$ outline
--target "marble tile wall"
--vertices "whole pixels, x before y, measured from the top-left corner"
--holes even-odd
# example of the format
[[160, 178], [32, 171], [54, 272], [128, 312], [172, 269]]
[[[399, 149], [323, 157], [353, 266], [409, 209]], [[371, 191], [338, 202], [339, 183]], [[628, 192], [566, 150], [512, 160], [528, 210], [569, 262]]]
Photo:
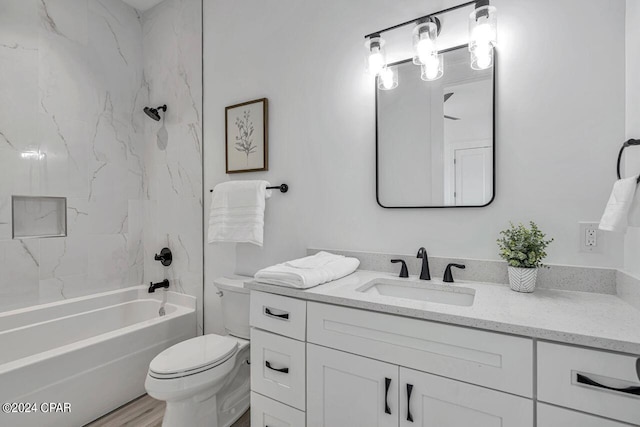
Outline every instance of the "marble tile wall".
[[[145, 153], [146, 175], [143, 206], [144, 236], [144, 267], [145, 277], [155, 281], [167, 277], [174, 289], [197, 297], [199, 330], [202, 334], [203, 264], [202, 197], [202, 16], [202, 0], [167, 0], [142, 14], [144, 72], [149, 102], [154, 107], [165, 104], [169, 107], [162, 121], [156, 122], [147, 118], [145, 122]], [[153, 261], [153, 255], [166, 246], [173, 251], [173, 263], [168, 269]]]
[[[2, 2], [0, 9], [0, 119], [0, 270], [0, 311], [169, 278], [176, 280], [176, 289], [200, 297], [202, 292], [201, 147], [201, 35], [200, 0], [168, 0], [143, 14], [117, 0], [26, 0]], [[11, 195], [67, 196], [68, 237], [62, 238], [11, 240]], [[141, 109], [150, 103], [168, 103], [170, 110], [165, 124], [167, 147], [161, 151], [155, 140], [161, 125], [144, 116]], [[176, 253], [174, 266], [164, 272], [151, 258], [166, 244]]]

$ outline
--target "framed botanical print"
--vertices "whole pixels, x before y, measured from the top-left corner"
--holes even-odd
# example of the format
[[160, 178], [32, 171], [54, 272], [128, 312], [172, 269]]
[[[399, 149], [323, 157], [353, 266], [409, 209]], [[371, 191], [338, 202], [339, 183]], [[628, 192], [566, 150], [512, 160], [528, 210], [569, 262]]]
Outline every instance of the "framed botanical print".
[[225, 114], [226, 173], [236, 173], [268, 170], [268, 102], [267, 98], [263, 98], [226, 107]]

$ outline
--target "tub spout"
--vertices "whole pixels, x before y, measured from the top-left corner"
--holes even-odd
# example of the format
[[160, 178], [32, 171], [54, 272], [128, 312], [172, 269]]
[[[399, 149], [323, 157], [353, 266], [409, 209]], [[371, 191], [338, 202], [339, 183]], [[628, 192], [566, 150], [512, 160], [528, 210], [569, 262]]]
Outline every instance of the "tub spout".
[[154, 293], [156, 289], [161, 288], [169, 288], [170, 283], [168, 279], [166, 279], [161, 282], [156, 283], [150, 282], [150, 285], [148, 291], [150, 293]]

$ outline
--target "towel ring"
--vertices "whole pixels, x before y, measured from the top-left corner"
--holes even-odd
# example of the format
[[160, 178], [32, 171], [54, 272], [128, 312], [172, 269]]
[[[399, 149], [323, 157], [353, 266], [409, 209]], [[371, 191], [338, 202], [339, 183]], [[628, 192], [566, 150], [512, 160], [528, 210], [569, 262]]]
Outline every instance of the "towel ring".
[[[623, 153], [625, 149], [626, 148], [630, 146], [640, 146], [640, 139], [630, 139], [624, 143], [621, 148], [618, 156], [617, 167], [617, 173], [618, 179], [622, 179], [621, 174], [621, 162]], [[638, 184], [640, 184], [640, 175], [638, 179]]]

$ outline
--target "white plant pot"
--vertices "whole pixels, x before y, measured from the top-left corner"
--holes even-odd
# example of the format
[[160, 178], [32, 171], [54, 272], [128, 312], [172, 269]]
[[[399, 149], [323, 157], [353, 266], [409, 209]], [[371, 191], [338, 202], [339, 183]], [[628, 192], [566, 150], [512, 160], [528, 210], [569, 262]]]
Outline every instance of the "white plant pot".
[[529, 293], [534, 291], [536, 284], [538, 269], [536, 268], [524, 268], [508, 267], [509, 283], [511, 289], [518, 292]]

